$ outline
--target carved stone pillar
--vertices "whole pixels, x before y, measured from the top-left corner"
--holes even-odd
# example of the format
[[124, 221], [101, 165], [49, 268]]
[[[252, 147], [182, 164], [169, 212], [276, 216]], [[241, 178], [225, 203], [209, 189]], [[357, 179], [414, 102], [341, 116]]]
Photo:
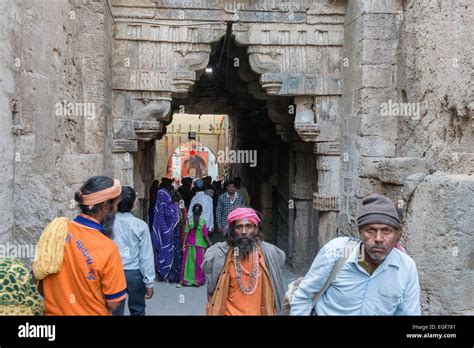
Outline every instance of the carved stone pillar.
[[319, 224], [318, 243], [321, 246], [336, 236], [337, 219], [340, 206], [340, 190], [339, 186], [340, 164], [340, 144], [337, 142], [322, 142], [314, 144], [314, 152], [317, 156], [316, 161], [316, 167], [318, 174], [318, 190], [313, 195], [313, 206], [319, 213]]
[[314, 191], [316, 182], [315, 163], [315, 157], [312, 151], [311, 143], [294, 142], [295, 176], [291, 188], [291, 195], [294, 202], [295, 216], [294, 227], [295, 231], [294, 235], [293, 258], [293, 269], [297, 272], [305, 272], [307, 265], [311, 263], [317, 249], [317, 239], [318, 223], [314, 220], [315, 216], [312, 206], [312, 192]]

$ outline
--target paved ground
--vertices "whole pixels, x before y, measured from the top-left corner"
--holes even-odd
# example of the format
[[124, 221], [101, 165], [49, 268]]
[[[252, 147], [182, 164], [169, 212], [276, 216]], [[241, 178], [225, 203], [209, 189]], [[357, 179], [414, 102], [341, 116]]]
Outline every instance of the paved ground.
[[[153, 298], [147, 301], [147, 306], [146, 311], [147, 315], [205, 315], [205, 306], [207, 301], [206, 286], [197, 287], [185, 287], [177, 288], [175, 284], [169, 284], [162, 282], [156, 282], [154, 287], [155, 293]], [[286, 266], [283, 270], [283, 277], [286, 289], [287, 284], [297, 277]], [[128, 309], [126, 305], [125, 315], [129, 315]]]

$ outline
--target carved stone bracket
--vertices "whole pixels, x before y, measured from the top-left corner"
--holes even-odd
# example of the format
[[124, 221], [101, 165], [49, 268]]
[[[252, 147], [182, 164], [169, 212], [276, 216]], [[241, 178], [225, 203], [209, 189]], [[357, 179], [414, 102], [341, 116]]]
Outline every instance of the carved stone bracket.
[[310, 142], [337, 142], [340, 136], [340, 96], [299, 96], [295, 97], [296, 110], [295, 125], [295, 129], [302, 140]]
[[320, 15], [326, 20], [318, 24], [298, 23], [234, 23], [233, 28], [233, 34], [237, 43], [248, 47], [249, 61], [251, 68], [260, 75], [260, 83], [269, 95], [303, 96], [308, 95], [336, 95], [341, 94], [342, 88], [341, 59], [341, 52], [343, 41], [343, 24], [339, 19], [332, 22], [331, 16]]
[[339, 156], [341, 152], [340, 151], [340, 143], [338, 142], [323, 142], [319, 143], [315, 143], [314, 146], [313, 150], [314, 154], [318, 155], [335, 156]]
[[339, 211], [340, 209], [339, 181], [340, 159], [340, 142], [320, 142], [314, 144], [313, 151], [317, 156], [316, 161], [316, 168], [318, 172], [318, 192], [313, 194], [313, 208], [320, 211]]
[[164, 130], [164, 126], [162, 122], [154, 121], [135, 121], [134, 124], [135, 133], [138, 139], [144, 141], [148, 141], [156, 138], [161, 134], [162, 134]]
[[[337, 9], [338, 17], [329, 16], [327, 12], [320, 14], [315, 8], [313, 24], [305, 23], [235, 23], [232, 28], [236, 43], [248, 46], [249, 63], [252, 70], [261, 75], [260, 82], [267, 94], [273, 96], [295, 96], [296, 112], [294, 127], [301, 140], [309, 142], [334, 140], [327, 138], [336, 125], [334, 107], [335, 101], [329, 98], [335, 98], [342, 93], [341, 53], [343, 41], [343, 23]], [[322, 137], [318, 114], [319, 100], [315, 100], [314, 96], [329, 97], [321, 101], [323, 111], [332, 117], [331, 121], [324, 125], [325, 132]], [[286, 129], [282, 125], [279, 130]]]
[[319, 136], [320, 130], [318, 124], [314, 123], [308, 123], [310, 122], [306, 123], [295, 123], [294, 128], [301, 139], [308, 142], [315, 141], [318, 139], [318, 134]]
[[134, 99], [142, 101], [143, 106], [139, 108], [134, 110], [134, 119], [142, 121], [159, 121], [168, 122], [171, 120], [169, 119], [171, 108], [171, 102], [172, 100], [170, 96], [166, 96], [150, 97], [146, 95], [143, 95]]
[[112, 153], [116, 153], [137, 152], [138, 150], [138, 144], [137, 140], [121, 139], [117, 139], [113, 141]]
[[294, 127], [299, 136], [303, 141], [308, 142], [317, 141], [319, 137], [320, 133], [320, 127], [318, 123], [316, 123], [315, 116], [313, 111], [313, 107], [314, 97], [305, 96], [307, 97], [295, 97], [296, 113]]
[[226, 24], [218, 22], [214, 23], [184, 22], [179, 23], [167, 21], [158, 21], [154, 24], [148, 22], [132, 21], [119, 18], [116, 25], [116, 31], [114, 39], [113, 88], [117, 90], [160, 91], [175, 93], [179, 95], [187, 93], [190, 87], [196, 82], [196, 71], [204, 69], [208, 64], [211, 51], [210, 43], [218, 41], [223, 37], [226, 31]]
[[115, 94], [125, 94], [126, 103], [118, 104], [121, 108], [115, 110], [117, 128], [113, 127], [116, 138], [146, 141], [159, 138], [164, 134], [166, 124], [170, 123], [170, 117], [172, 96], [177, 98], [184, 97], [196, 80], [196, 72], [204, 69], [209, 61], [211, 50], [211, 43], [218, 41], [224, 36], [227, 28], [226, 24], [221, 22], [209, 23], [204, 23], [189, 21], [173, 21], [145, 20], [140, 17], [140, 13], [134, 10], [130, 13], [118, 13], [116, 19], [116, 26], [114, 36], [114, 50], [112, 66], [112, 86]]
[[314, 192], [313, 197], [313, 208], [319, 211], [339, 211], [340, 209], [340, 197], [338, 196], [322, 195]]

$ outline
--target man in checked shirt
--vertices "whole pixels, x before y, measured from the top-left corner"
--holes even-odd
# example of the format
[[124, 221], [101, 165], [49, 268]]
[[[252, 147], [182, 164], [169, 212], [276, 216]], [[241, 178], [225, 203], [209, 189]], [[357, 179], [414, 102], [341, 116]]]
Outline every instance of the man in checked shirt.
[[219, 196], [217, 206], [216, 214], [216, 218], [217, 228], [220, 233], [225, 234], [224, 228], [225, 228], [227, 222], [227, 218], [229, 213], [233, 208], [244, 205], [244, 199], [242, 195], [237, 192], [237, 188], [235, 184], [231, 179], [224, 184], [226, 191]]

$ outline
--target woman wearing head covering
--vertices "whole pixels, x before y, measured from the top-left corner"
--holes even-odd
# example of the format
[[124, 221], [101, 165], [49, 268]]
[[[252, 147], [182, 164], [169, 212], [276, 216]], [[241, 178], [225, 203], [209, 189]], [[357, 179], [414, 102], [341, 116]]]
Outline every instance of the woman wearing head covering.
[[209, 238], [205, 219], [201, 216], [203, 208], [198, 202], [193, 207], [193, 215], [191, 220], [186, 225], [185, 230], [186, 234], [184, 244], [184, 253], [182, 270], [182, 285], [189, 286], [193, 285], [198, 286], [205, 284], [205, 276], [200, 266], [204, 259], [205, 250], [212, 244]]
[[169, 192], [166, 188], [162, 188], [157, 193], [154, 215], [154, 219], [151, 234], [154, 253], [155, 264], [155, 268], [158, 275], [158, 279], [167, 280], [173, 263], [174, 255], [174, 230], [179, 221], [179, 215], [178, 206], [172, 202], [171, 196]]
[[187, 212], [182, 197], [178, 191], [171, 191], [171, 197], [172, 201], [178, 208], [179, 219], [177, 224], [174, 228], [173, 233], [173, 238], [174, 252], [173, 261], [167, 279], [169, 282], [178, 283], [177, 287], [181, 287], [182, 260], [183, 256], [183, 250], [184, 228], [186, 221]]
[[20, 259], [7, 257], [0, 257], [0, 316], [9, 315], [34, 315], [36, 316], [43, 315], [44, 306], [43, 301], [36, 288], [33, 280], [27, 267]]
[[160, 184], [158, 180], [154, 180], [150, 188], [149, 194], [149, 198], [148, 219], [148, 224], [151, 231], [153, 223], [154, 217], [154, 208], [155, 210], [157, 192]]

